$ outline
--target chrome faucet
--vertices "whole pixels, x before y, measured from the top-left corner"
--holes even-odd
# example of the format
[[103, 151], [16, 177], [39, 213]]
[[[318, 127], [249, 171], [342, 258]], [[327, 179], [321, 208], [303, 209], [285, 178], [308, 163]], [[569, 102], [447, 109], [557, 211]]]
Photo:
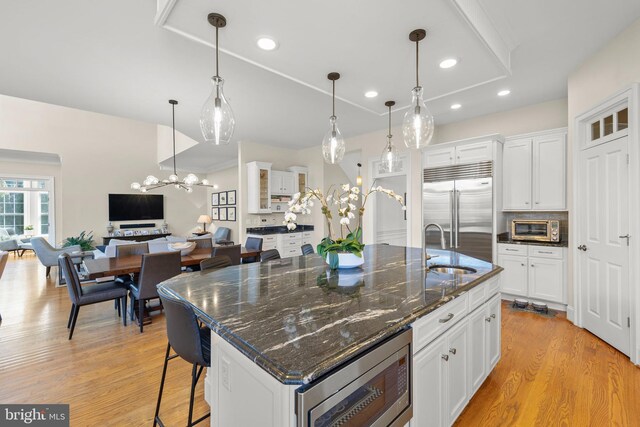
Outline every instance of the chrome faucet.
[[427, 250], [427, 232], [429, 228], [433, 226], [439, 229], [441, 236], [440, 238], [441, 242], [441, 247], [443, 250], [446, 249], [446, 242], [444, 232], [444, 230], [439, 224], [435, 223], [428, 223], [424, 228], [424, 244], [425, 260], [427, 261], [432, 257], [428, 255]]

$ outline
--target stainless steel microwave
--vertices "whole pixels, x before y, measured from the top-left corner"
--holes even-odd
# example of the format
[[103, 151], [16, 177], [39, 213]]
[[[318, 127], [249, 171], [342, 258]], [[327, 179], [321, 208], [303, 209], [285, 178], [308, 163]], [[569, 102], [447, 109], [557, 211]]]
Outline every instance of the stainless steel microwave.
[[520, 219], [513, 219], [511, 226], [511, 240], [527, 241], [560, 242], [560, 226], [558, 220], [542, 220]]
[[297, 391], [296, 398], [297, 426], [302, 427], [327, 427], [331, 426], [350, 427], [368, 426], [373, 427], [404, 427], [412, 417], [412, 391], [411, 382], [412, 354], [411, 345], [413, 332], [409, 329], [400, 333], [329, 375], [312, 383], [306, 388]]

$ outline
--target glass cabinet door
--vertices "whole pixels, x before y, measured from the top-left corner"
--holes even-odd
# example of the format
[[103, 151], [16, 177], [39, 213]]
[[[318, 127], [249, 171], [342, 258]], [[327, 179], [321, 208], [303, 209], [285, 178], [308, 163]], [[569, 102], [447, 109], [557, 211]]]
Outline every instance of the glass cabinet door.
[[259, 199], [259, 203], [260, 209], [269, 209], [269, 169], [259, 169], [259, 190], [260, 194]]
[[304, 193], [306, 186], [307, 188], [306, 178], [306, 174], [304, 173], [298, 173], [298, 190], [300, 193]]

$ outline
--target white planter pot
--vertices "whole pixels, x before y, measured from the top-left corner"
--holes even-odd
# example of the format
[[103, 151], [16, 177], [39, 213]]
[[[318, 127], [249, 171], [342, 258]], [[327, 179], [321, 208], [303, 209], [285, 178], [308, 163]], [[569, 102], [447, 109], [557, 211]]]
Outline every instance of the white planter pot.
[[[361, 258], [351, 253], [338, 253], [339, 260], [338, 265], [338, 269], [348, 269], [360, 267], [364, 262], [364, 252]], [[325, 260], [327, 264], [330, 264], [329, 255], [328, 253]]]

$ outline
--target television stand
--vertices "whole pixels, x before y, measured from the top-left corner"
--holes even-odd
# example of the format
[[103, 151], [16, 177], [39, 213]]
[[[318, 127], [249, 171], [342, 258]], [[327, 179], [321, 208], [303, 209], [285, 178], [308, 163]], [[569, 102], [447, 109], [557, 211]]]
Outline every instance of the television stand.
[[170, 233], [162, 233], [160, 234], [137, 235], [131, 236], [108, 236], [102, 237], [103, 241], [103, 245], [108, 245], [111, 239], [137, 241], [141, 242], [169, 236], [172, 234]]

